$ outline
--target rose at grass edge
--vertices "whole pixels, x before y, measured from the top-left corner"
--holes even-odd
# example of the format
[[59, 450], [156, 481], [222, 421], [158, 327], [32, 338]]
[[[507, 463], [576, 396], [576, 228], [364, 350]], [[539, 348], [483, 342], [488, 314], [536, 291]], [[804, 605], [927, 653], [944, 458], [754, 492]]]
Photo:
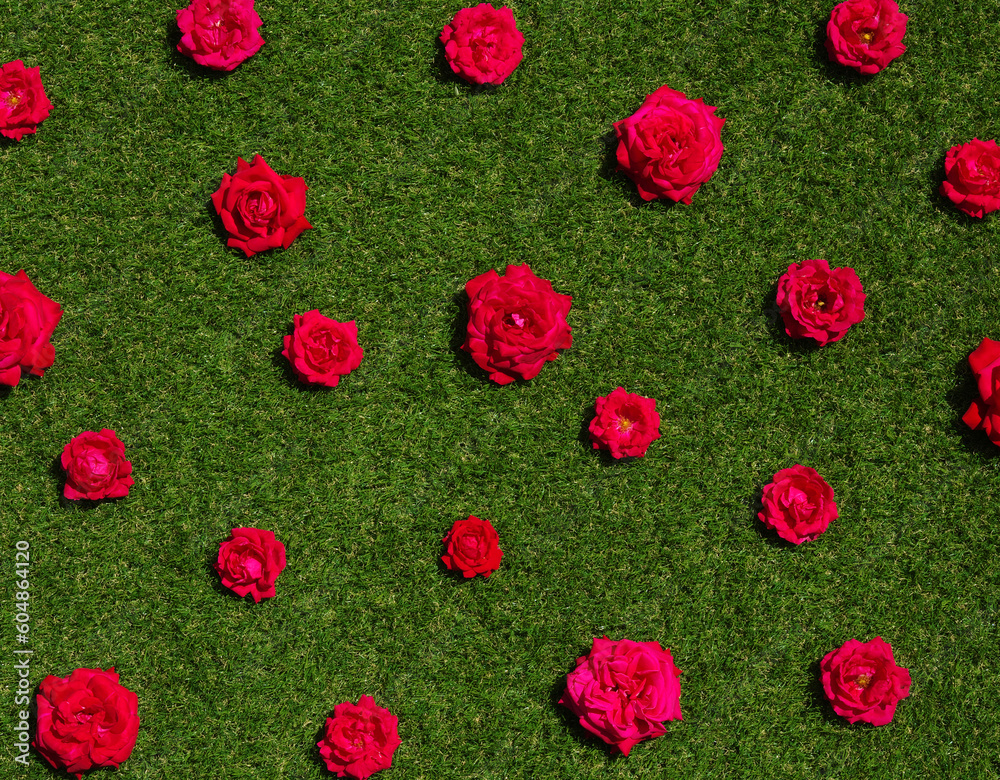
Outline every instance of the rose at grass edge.
[[391, 766], [393, 754], [401, 743], [398, 733], [398, 718], [385, 708], [377, 706], [371, 696], [362, 695], [356, 704], [344, 702], [335, 707], [333, 717], [326, 720], [323, 738], [317, 744], [321, 756], [329, 770], [339, 777], [350, 777], [356, 780], [363, 780], [374, 773]]
[[1000, 208], [1000, 148], [995, 140], [984, 141], [974, 138], [969, 142], [951, 147], [946, 154], [945, 161], [946, 178], [939, 188], [940, 194], [948, 198], [955, 206], [968, 215], [979, 218]]
[[469, 300], [467, 334], [462, 349], [469, 353], [479, 366], [490, 373], [490, 379], [504, 386], [518, 379], [528, 380], [536, 376], [546, 362], [555, 360], [559, 354], [557, 350], [569, 348], [572, 343], [571, 329], [566, 320], [572, 301], [571, 296], [555, 292], [550, 281], [537, 277], [526, 263], [520, 266], [508, 265], [504, 275], [500, 276], [492, 269], [468, 281], [465, 287]]
[[357, 329], [355, 320], [342, 322], [326, 317], [317, 310], [311, 310], [302, 315], [293, 315], [294, 333], [284, 336], [284, 349], [282, 353], [289, 361], [299, 380], [304, 383], [334, 387], [338, 385], [341, 376], [348, 374], [360, 365], [364, 353], [357, 340]]
[[581, 726], [627, 756], [634, 745], [643, 740], [666, 734], [665, 721], [682, 720], [679, 700], [681, 691], [679, 680], [681, 670], [676, 667], [670, 650], [662, 648], [658, 642], [638, 642], [627, 639], [612, 641], [605, 637], [594, 639], [590, 653], [577, 659], [575, 669], [568, 674], [565, 691], [559, 701], [578, 716]]
[[905, 34], [908, 17], [900, 12], [898, 5], [892, 0], [846, 0], [833, 8], [827, 27], [826, 47], [831, 61], [853, 68], [864, 74], [876, 74], [907, 50], [902, 41]]
[[471, 83], [499, 85], [514, 71], [522, 59], [523, 34], [517, 29], [512, 10], [505, 6], [498, 9], [487, 3], [481, 3], [477, 6], [464, 8], [457, 12], [451, 22], [445, 25], [439, 37], [444, 46], [446, 59], [452, 70], [463, 79]]
[[37, 132], [38, 124], [45, 120], [53, 106], [46, 94], [41, 80], [39, 67], [26, 68], [21, 60], [14, 60], [0, 66], [0, 135], [18, 141], [25, 135]]
[[17, 386], [24, 371], [41, 378], [54, 361], [55, 351], [50, 339], [63, 314], [60, 305], [39, 292], [28, 278], [23, 269], [13, 275], [0, 271], [0, 385]]
[[55, 769], [74, 774], [80, 780], [84, 771], [99, 767], [117, 767], [131, 755], [136, 741], [139, 724], [137, 695], [119, 683], [119, 676], [112, 666], [109, 670], [77, 668], [67, 677], [61, 678], [51, 675], [45, 677], [39, 686], [37, 697], [37, 727], [32, 745]]
[[962, 419], [973, 430], [982, 429], [993, 443], [1000, 446], [1000, 342], [987, 338], [982, 339], [981, 343], [969, 356], [968, 360], [977, 382], [979, 397], [972, 402]]
[[486, 578], [499, 568], [503, 554], [499, 547], [499, 536], [490, 521], [471, 515], [466, 520], [457, 520], [442, 541], [446, 548], [446, 553], [442, 556], [442, 560], [448, 569], [460, 571], [465, 578], [471, 578], [479, 574]]
[[841, 340], [851, 326], [863, 321], [866, 296], [856, 272], [851, 267], [830, 268], [828, 262], [822, 259], [812, 259], [792, 264], [779, 280], [776, 301], [784, 323], [786, 333], [793, 338], [814, 338], [821, 346]]
[[86, 431], [74, 437], [65, 447], [61, 457], [61, 464], [67, 475], [63, 496], [72, 500], [98, 500], [108, 498], [120, 498], [128, 495], [130, 486], [134, 484], [132, 474], [132, 463], [125, 458], [125, 447], [112, 429], [102, 429], [98, 432]]
[[764, 487], [762, 497], [763, 511], [757, 514], [766, 527], [777, 532], [779, 536], [787, 541], [798, 544], [815, 539], [825, 531], [830, 523], [839, 516], [833, 490], [815, 469], [797, 464], [789, 468], [783, 469], [774, 475], [772, 482]]
[[684, 93], [664, 85], [648, 96], [636, 113], [613, 124], [619, 142], [616, 153], [619, 171], [624, 172], [636, 185], [640, 196], [645, 200], [665, 198], [690, 204], [696, 191], [710, 179], [718, 167], [724, 149], [720, 132], [726, 120], [715, 115], [716, 107], [706, 105], [701, 98], [689, 100]]
[[852, 638], [841, 647], [828, 653], [821, 661], [820, 666], [823, 688], [836, 713], [852, 723], [862, 721], [877, 726], [888, 724], [892, 720], [899, 700], [908, 696], [911, 684], [909, 670], [895, 664], [891, 644], [878, 637], [864, 643]]
[[620, 386], [606, 396], [598, 397], [595, 403], [595, 416], [589, 426], [592, 448], [606, 450], [615, 458], [644, 456], [651, 442], [660, 437], [660, 417], [656, 410], [656, 403], [654, 399], [627, 392]]
[[231, 71], [258, 51], [265, 42], [258, 31], [262, 21], [255, 9], [253, 0], [193, 0], [190, 5], [176, 12], [176, 20], [182, 35], [177, 50], [202, 65], [220, 71]]
[[286, 565], [286, 549], [272, 531], [249, 527], [232, 528], [230, 537], [220, 544], [215, 568], [221, 578], [223, 585], [242, 597], [249, 594], [257, 604], [263, 598], [273, 598], [276, 594], [275, 581]]
[[259, 252], [280, 246], [287, 249], [301, 232], [312, 227], [304, 217], [307, 188], [303, 178], [276, 174], [258, 153], [251, 164], [238, 157], [235, 175], [224, 174], [220, 187], [212, 196], [212, 202], [229, 236], [227, 244], [231, 247], [243, 249], [248, 258]]

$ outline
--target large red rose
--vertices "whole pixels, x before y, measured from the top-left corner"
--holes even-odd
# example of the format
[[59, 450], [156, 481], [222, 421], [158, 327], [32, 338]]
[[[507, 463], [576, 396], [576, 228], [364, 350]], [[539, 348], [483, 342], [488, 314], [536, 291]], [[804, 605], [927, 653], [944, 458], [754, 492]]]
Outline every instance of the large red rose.
[[489, 521], [470, 515], [466, 520], [457, 520], [442, 541], [446, 547], [446, 552], [442, 559], [448, 569], [461, 571], [464, 577], [471, 578], [479, 574], [486, 578], [499, 568], [503, 553], [498, 546], [499, 538], [495, 529]]
[[0, 271], [0, 385], [17, 386], [24, 369], [35, 376], [43, 376], [46, 369], [53, 364], [55, 351], [49, 340], [63, 313], [60, 305], [40, 293], [30, 281], [24, 271], [20, 270], [15, 276]]
[[16, 141], [21, 139], [24, 135], [35, 133], [39, 123], [46, 119], [53, 106], [47, 97], [41, 80], [39, 67], [26, 68], [20, 59], [5, 63], [0, 69], [0, 134]]
[[317, 744], [320, 754], [328, 769], [339, 777], [350, 777], [356, 780], [364, 780], [374, 773], [391, 766], [393, 753], [401, 743], [398, 733], [398, 718], [387, 709], [377, 706], [371, 696], [363, 695], [356, 705], [346, 701], [334, 707], [334, 717], [326, 719], [324, 736]]
[[864, 74], [875, 74], [882, 70], [893, 60], [905, 52], [906, 48], [901, 42], [905, 34], [908, 17], [900, 12], [895, 0], [846, 0], [833, 8], [827, 27], [826, 47], [831, 60], [855, 69]]
[[228, 246], [241, 248], [248, 257], [263, 251], [280, 246], [287, 248], [302, 231], [312, 227], [304, 216], [307, 188], [303, 178], [276, 174], [260, 155], [256, 155], [251, 165], [238, 157], [236, 175], [224, 174], [220, 187], [212, 196], [212, 202], [229, 235]]
[[589, 427], [593, 448], [608, 450], [614, 458], [643, 457], [650, 443], [660, 437], [660, 417], [656, 410], [656, 403], [654, 399], [627, 392], [622, 387], [618, 387], [608, 395], [596, 398], [595, 407], [596, 415]]
[[452, 70], [462, 78], [472, 83], [499, 85], [512, 73], [521, 61], [524, 38], [516, 26], [512, 10], [505, 6], [498, 9], [487, 3], [482, 3], [476, 6], [459, 10], [451, 22], [443, 28], [440, 39], [444, 45], [446, 58]]
[[970, 366], [976, 378], [980, 397], [974, 400], [962, 419], [972, 429], [983, 429], [994, 444], [1000, 446], [1000, 341], [994, 341], [985, 337], [968, 358]]
[[690, 204], [699, 187], [709, 180], [718, 167], [724, 148], [721, 141], [721, 130], [726, 120], [715, 115], [715, 107], [706, 105], [701, 98], [691, 100], [683, 93], [663, 85], [647, 97], [638, 112], [613, 124], [619, 143], [617, 150], [618, 169], [631, 178], [643, 199], [665, 198]]
[[762, 498], [763, 511], [758, 513], [758, 518], [770, 529], [775, 531], [785, 540], [797, 544], [813, 540], [824, 532], [831, 521], [837, 519], [838, 513], [832, 488], [814, 469], [797, 464], [790, 468], [781, 470], [774, 475], [772, 482], [764, 487]]
[[778, 281], [777, 304], [782, 316], [787, 334], [794, 338], [811, 337], [823, 345], [841, 340], [851, 326], [862, 321], [865, 317], [864, 304], [866, 296], [855, 270], [848, 267], [830, 269], [826, 260], [814, 259], [791, 265]]
[[981, 218], [986, 214], [1000, 209], [1000, 148], [995, 140], [984, 141], [974, 138], [969, 142], [951, 147], [946, 154], [945, 163], [946, 179], [942, 183], [939, 190], [940, 194], [948, 198], [961, 210], [970, 216]]
[[183, 35], [177, 47], [178, 51], [192, 58], [200, 64], [216, 70], [230, 71], [257, 52], [265, 42], [258, 32], [262, 22], [254, 7], [254, 0], [193, 0], [189, 6], [176, 12], [177, 24]]
[[255, 528], [242, 527], [232, 529], [230, 537], [221, 543], [215, 568], [222, 580], [222, 584], [242, 597], [249, 594], [257, 604], [262, 598], [270, 598], [276, 596], [275, 581], [286, 565], [286, 554], [284, 544], [277, 540], [273, 531]]
[[491, 270], [468, 281], [465, 288], [469, 298], [467, 336], [462, 348], [469, 353], [480, 367], [490, 372], [490, 379], [503, 386], [519, 378], [527, 380], [537, 376], [545, 362], [556, 360], [559, 349], [569, 348], [572, 342], [571, 329], [566, 320], [572, 297], [554, 292], [550, 281], [537, 277], [525, 263], [520, 266], [508, 265], [504, 277]]
[[294, 329], [292, 335], [285, 335], [283, 355], [290, 361], [298, 379], [305, 383], [336, 387], [341, 376], [349, 373], [360, 365], [364, 353], [357, 340], [357, 328], [354, 320], [342, 323], [324, 316], [316, 309], [301, 315], [293, 315]]
[[681, 691], [679, 680], [681, 670], [676, 667], [670, 650], [662, 648], [658, 642], [637, 642], [627, 639], [612, 641], [606, 636], [594, 639], [590, 653], [577, 659], [577, 666], [567, 677], [566, 688], [559, 702], [567, 707], [578, 717], [582, 726], [627, 756], [634, 745], [643, 740], [665, 734], [664, 721], [682, 720], [679, 698]]
[[65, 447], [61, 457], [62, 466], [67, 475], [63, 496], [71, 500], [89, 499], [120, 498], [128, 495], [129, 487], [133, 485], [131, 461], [126, 460], [124, 444], [118, 439], [114, 430], [104, 429], [98, 432], [86, 431], [73, 438]]
[[864, 644], [852, 638], [842, 646], [826, 655], [820, 665], [823, 688], [836, 713], [844, 717], [851, 723], [862, 721], [878, 726], [887, 724], [892, 720], [899, 700], [908, 696], [911, 683], [909, 671], [895, 664], [891, 645], [878, 636]]
[[40, 684], [37, 699], [37, 729], [33, 745], [54, 768], [73, 774], [80, 780], [82, 772], [98, 767], [116, 767], [130, 756], [136, 741], [139, 724], [137, 695], [119, 684], [119, 677], [112, 666], [109, 670], [77, 668], [65, 679], [50, 674]]

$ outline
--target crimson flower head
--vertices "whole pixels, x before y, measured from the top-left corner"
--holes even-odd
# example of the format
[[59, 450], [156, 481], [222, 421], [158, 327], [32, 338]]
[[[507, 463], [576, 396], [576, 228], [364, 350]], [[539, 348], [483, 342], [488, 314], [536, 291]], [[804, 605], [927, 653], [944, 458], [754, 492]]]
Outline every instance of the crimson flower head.
[[654, 399], [627, 392], [620, 386], [606, 396], [598, 397], [595, 403], [596, 414], [589, 427], [593, 449], [608, 450], [615, 459], [644, 456], [650, 444], [660, 437], [660, 417], [656, 410], [656, 403]]
[[391, 767], [393, 754], [401, 743], [398, 733], [398, 718], [387, 709], [376, 705], [372, 696], [363, 695], [355, 705], [349, 701], [336, 705], [333, 717], [326, 720], [324, 736], [317, 744], [320, 754], [328, 769], [339, 777], [349, 777], [355, 780], [364, 780], [376, 772]]

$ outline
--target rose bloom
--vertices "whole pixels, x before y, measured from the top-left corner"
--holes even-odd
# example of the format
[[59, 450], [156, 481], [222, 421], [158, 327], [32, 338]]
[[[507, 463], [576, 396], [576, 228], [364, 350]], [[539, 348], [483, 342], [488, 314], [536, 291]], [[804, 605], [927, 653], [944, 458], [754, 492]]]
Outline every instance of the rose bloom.
[[177, 24], [183, 35], [177, 48], [179, 52], [194, 59], [199, 64], [221, 71], [230, 71], [257, 52], [265, 42], [258, 32], [262, 22], [254, 7], [254, 0], [193, 0], [189, 6], [176, 12]]
[[797, 464], [790, 468], [781, 470], [774, 475], [772, 482], [764, 487], [762, 499], [763, 511], [757, 514], [766, 527], [777, 532], [779, 536], [787, 541], [798, 544], [815, 539], [826, 530], [830, 522], [838, 518], [838, 513], [832, 488], [814, 469]]
[[37, 698], [37, 727], [33, 746], [54, 768], [73, 774], [80, 780], [82, 772], [98, 767], [116, 767], [130, 756], [135, 745], [139, 724], [137, 695], [119, 684], [119, 677], [112, 666], [109, 670], [77, 668], [65, 679], [50, 675], [41, 682]]
[[451, 22], [443, 28], [440, 39], [444, 45], [446, 58], [452, 70], [462, 78], [472, 83], [499, 85], [512, 73], [521, 61], [524, 38], [516, 26], [512, 10], [505, 6], [498, 9], [487, 3], [482, 3], [474, 7], [459, 10]]
[[855, 270], [848, 267], [830, 269], [827, 260], [815, 259], [792, 264], [778, 282], [777, 303], [788, 335], [794, 338], [811, 337], [823, 345], [841, 340], [851, 326], [862, 321], [865, 317], [864, 304], [866, 296]]
[[86, 431], [73, 438], [65, 447], [61, 457], [61, 464], [67, 475], [64, 494], [67, 499], [78, 500], [82, 499], [97, 500], [107, 498], [120, 498], [128, 495], [129, 487], [133, 485], [131, 462], [125, 459], [125, 448], [113, 429], [103, 429], [98, 432]]
[[901, 42], [905, 34], [908, 17], [900, 12], [897, 4], [892, 0], [846, 0], [833, 8], [827, 27], [826, 47], [831, 60], [855, 69], [864, 74], [874, 74], [884, 69], [891, 61], [905, 52], [906, 48]]
[[503, 553], [498, 546], [499, 538], [495, 529], [489, 521], [470, 515], [466, 520], [457, 520], [442, 541], [446, 547], [446, 554], [441, 557], [447, 569], [461, 571], [465, 578], [471, 578], [479, 574], [486, 578], [499, 568]]
[[600, 639], [595, 638], [590, 653], [577, 659], [577, 666], [567, 677], [566, 688], [559, 702], [567, 707], [579, 718], [581, 726], [627, 756], [634, 745], [643, 740], [666, 734], [663, 722], [682, 719], [679, 699], [681, 691], [679, 681], [681, 670], [676, 667], [670, 650], [661, 648], [658, 642], [637, 642], [627, 639], [612, 641], [606, 636]]
[[0, 271], [0, 385], [17, 386], [24, 370], [35, 376], [43, 376], [46, 369], [54, 363], [55, 351], [49, 340], [63, 313], [59, 305], [38, 291], [31, 282], [24, 271], [20, 270], [15, 276]]
[[360, 365], [364, 353], [357, 340], [357, 328], [354, 320], [342, 323], [324, 316], [316, 309], [301, 315], [294, 315], [294, 334], [284, 336], [284, 349], [282, 353], [291, 363], [300, 382], [336, 387], [342, 375], [348, 374]]
[[665, 198], [690, 204], [699, 187], [709, 180], [718, 167], [723, 151], [720, 132], [725, 120], [715, 115], [715, 107], [706, 105], [701, 98], [689, 100], [684, 93], [662, 86], [647, 97], [637, 113], [613, 124], [619, 143], [617, 149], [618, 169], [632, 179], [643, 199]]
[[974, 400], [962, 419], [972, 429], [983, 429], [994, 444], [1000, 446], [1000, 341], [994, 341], [985, 337], [979, 345], [970, 355], [968, 360], [977, 382], [980, 397]]
[[302, 231], [312, 227], [304, 216], [307, 188], [303, 178], [276, 174], [260, 155], [256, 155], [251, 165], [238, 158], [236, 175], [224, 174], [220, 187], [212, 196], [212, 202], [229, 235], [228, 246], [241, 248], [249, 256], [279, 246], [287, 248]]
[[643, 457], [650, 443], [660, 437], [659, 427], [660, 418], [655, 408], [656, 400], [624, 391], [623, 387], [618, 387], [608, 395], [596, 398], [595, 407], [596, 415], [589, 427], [593, 449], [609, 450], [614, 458], [619, 459], [626, 456]]
[[995, 140], [984, 141], [974, 138], [970, 142], [951, 147], [946, 155], [945, 162], [946, 179], [940, 186], [939, 192], [953, 202], [960, 210], [973, 217], [981, 218], [986, 214], [1000, 209], [1000, 149]]
[[339, 777], [348, 777], [363, 780], [376, 772], [391, 767], [393, 753], [401, 743], [398, 733], [398, 718], [387, 709], [377, 706], [372, 697], [363, 694], [356, 705], [346, 701], [334, 707], [334, 717], [326, 719], [324, 736], [317, 744], [328, 769]]
[[276, 596], [275, 581], [286, 565], [285, 547], [270, 530], [243, 527], [232, 529], [230, 537], [221, 543], [215, 568], [221, 577], [223, 585], [242, 597], [249, 594], [257, 604], [262, 599]]
[[841, 647], [827, 654], [820, 663], [823, 688], [836, 713], [852, 723], [863, 721], [876, 726], [888, 724], [893, 718], [898, 701], [908, 696], [911, 683], [909, 670], [896, 665], [890, 645], [878, 636], [864, 644], [852, 638]]
[[571, 296], [554, 292], [550, 281], [537, 277], [526, 264], [520, 266], [508, 265], [504, 277], [491, 270], [468, 281], [465, 288], [469, 298], [467, 336], [462, 346], [479, 366], [490, 373], [490, 379], [503, 386], [518, 378], [527, 380], [537, 376], [545, 362], [556, 360], [559, 349], [569, 348], [572, 342], [571, 329], [566, 320], [572, 301]]
[[20, 140], [24, 135], [35, 133], [39, 124], [46, 119], [53, 106], [47, 97], [41, 80], [39, 67], [26, 68], [20, 59], [5, 63], [0, 69], [0, 134], [15, 141]]

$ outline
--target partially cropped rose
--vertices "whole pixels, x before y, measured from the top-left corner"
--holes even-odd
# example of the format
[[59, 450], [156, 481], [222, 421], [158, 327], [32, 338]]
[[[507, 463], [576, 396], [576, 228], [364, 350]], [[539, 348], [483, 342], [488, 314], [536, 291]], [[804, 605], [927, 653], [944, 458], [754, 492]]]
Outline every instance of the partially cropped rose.
[[307, 188], [303, 178], [276, 174], [260, 155], [256, 155], [251, 165], [238, 157], [236, 175], [224, 174], [220, 187], [212, 196], [212, 202], [229, 235], [228, 246], [243, 249], [248, 258], [259, 252], [280, 246], [287, 249], [302, 231], [312, 227], [304, 217]]
[[878, 636], [866, 643], [851, 638], [843, 646], [825, 655], [820, 664], [823, 688], [836, 713], [852, 723], [862, 721], [877, 726], [888, 724], [892, 720], [899, 700], [908, 696], [911, 684], [910, 671], [895, 664], [891, 645]]
[[357, 704], [345, 701], [334, 708], [334, 717], [326, 719], [324, 736], [317, 744], [320, 754], [328, 769], [339, 777], [349, 777], [355, 780], [364, 780], [374, 773], [391, 766], [393, 754], [401, 743], [398, 733], [398, 718], [385, 708], [377, 706], [371, 696], [362, 695]]
[[708, 181], [717, 169], [724, 149], [721, 139], [721, 130], [726, 120], [715, 115], [716, 107], [706, 105], [701, 98], [689, 100], [683, 92], [663, 86], [647, 97], [638, 112], [613, 124], [619, 143], [617, 149], [618, 170], [623, 172], [632, 179], [643, 199], [665, 198], [690, 204], [699, 187]]
[[20, 140], [24, 135], [35, 133], [39, 124], [46, 119], [53, 106], [46, 95], [40, 76], [40, 67], [26, 68], [20, 59], [5, 63], [0, 69], [0, 134], [15, 141]]
[[524, 38], [516, 26], [512, 10], [505, 6], [498, 9], [487, 3], [481, 3], [474, 7], [464, 8], [458, 11], [452, 21], [443, 28], [440, 38], [445, 48], [445, 56], [452, 70], [462, 78], [472, 83], [499, 85], [512, 73], [521, 61]]
[[572, 345], [571, 329], [566, 320], [572, 301], [571, 296], [555, 292], [550, 281], [537, 277], [526, 264], [520, 266], [508, 265], [504, 277], [491, 270], [468, 281], [465, 288], [469, 298], [467, 336], [462, 348], [469, 353], [477, 364], [490, 373], [490, 379], [502, 385], [508, 384], [519, 378], [527, 380], [536, 376], [546, 362], [556, 360], [559, 350], [568, 348]]
[[470, 515], [466, 520], [457, 520], [442, 541], [447, 550], [442, 560], [448, 569], [460, 571], [465, 578], [471, 578], [479, 574], [486, 578], [499, 568], [503, 553], [499, 547], [499, 537], [494, 527], [489, 521]]
[[651, 442], [659, 438], [660, 417], [656, 410], [656, 403], [654, 399], [627, 392], [621, 386], [606, 396], [598, 397], [595, 403], [596, 416], [591, 422], [589, 428], [593, 448], [608, 450], [614, 458], [644, 456]]
[[776, 472], [771, 483], [764, 487], [762, 498], [763, 511], [758, 513], [758, 518], [770, 529], [776, 531], [781, 538], [796, 544], [814, 540], [825, 531], [830, 523], [839, 516], [833, 490], [814, 468], [797, 465]]
[[312, 310], [302, 315], [293, 315], [294, 329], [292, 334], [284, 336], [284, 349], [282, 353], [290, 362], [300, 382], [334, 387], [338, 385], [341, 376], [348, 374], [360, 365], [364, 353], [358, 343], [356, 321], [342, 322], [323, 316], [318, 310]]
[[566, 688], [559, 702], [569, 708], [579, 719], [581, 726], [627, 756], [634, 745], [643, 740], [666, 734], [665, 721], [682, 720], [679, 698], [681, 691], [679, 680], [681, 670], [676, 667], [670, 650], [662, 648], [658, 642], [637, 642], [627, 639], [612, 641], [606, 636], [594, 639], [590, 653], [577, 659], [577, 666], [567, 677]]
[[136, 741], [139, 724], [137, 695], [119, 683], [119, 677], [112, 666], [109, 670], [77, 668], [65, 679], [50, 674], [40, 684], [37, 698], [37, 727], [33, 746], [55, 768], [82, 778], [82, 772], [99, 767], [117, 767], [131, 755]]
[[255, 528], [242, 527], [232, 529], [230, 537], [221, 543], [215, 567], [221, 578], [223, 585], [242, 597], [249, 594], [257, 604], [262, 598], [270, 598], [276, 596], [275, 581], [286, 565], [286, 556], [284, 544], [277, 540], [273, 531]]
[[65, 447], [61, 457], [61, 464], [67, 475], [64, 491], [65, 498], [75, 500], [86, 499], [95, 500], [128, 496], [129, 488], [133, 485], [132, 464], [125, 457], [125, 446], [118, 438], [114, 430], [102, 429], [98, 432], [86, 431], [73, 438]]
[[851, 326], [862, 321], [865, 317], [864, 304], [866, 297], [856, 272], [851, 267], [831, 268], [826, 260], [814, 259], [790, 265], [778, 283], [777, 304], [782, 316], [787, 334], [794, 338], [813, 338], [822, 345], [841, 340]]
[[182, 36], [177, 48], [179, 52], [194, 59], [199, 64], [221, 71], [231, 71], [258, 51], [265, 42], [257, 30], [263, 22], [255, 9], [253, 0], [193, 0], [189, 6], [176, 12], [176, 20]]
[[973, 401], [962, 419], [972, 429], [983, 429], [993, 443], [1000, 446], [1000, 341], [994, 341], [984, 337], [979, 346], [968, 356], [969, 363], [977, 381], [979, 397]]
[[875, 74], [882, 70], [893, 60], [906, 51], [902, 41], [905, 34], [908, 17], [901, 13], [895, 0], [846, 0], [833, 8], [827, 27], [826, 47], [831, 60], [855, 69], [864, 74]]
[[946, 154], [945, 163], [946, 178], [940, 187], [940, 194], [948, 198], [962, 211], [971, 216], [981, 218], [986, 214], [1000, 209], [1000, 148], [995, 140], [984, 141], [974, 138], [969, 142], [951, 147]]
[[54, 363], [55, 350], [49, 340], [61, 318], [63, 312], [59, 305], [38, 291], [31, 282], [24, 271], [20, 270], [15, 276], [0, 271], [0, 385], [17, 386], [24, 371], [36, 376], [43, 376], [46, 369]]

